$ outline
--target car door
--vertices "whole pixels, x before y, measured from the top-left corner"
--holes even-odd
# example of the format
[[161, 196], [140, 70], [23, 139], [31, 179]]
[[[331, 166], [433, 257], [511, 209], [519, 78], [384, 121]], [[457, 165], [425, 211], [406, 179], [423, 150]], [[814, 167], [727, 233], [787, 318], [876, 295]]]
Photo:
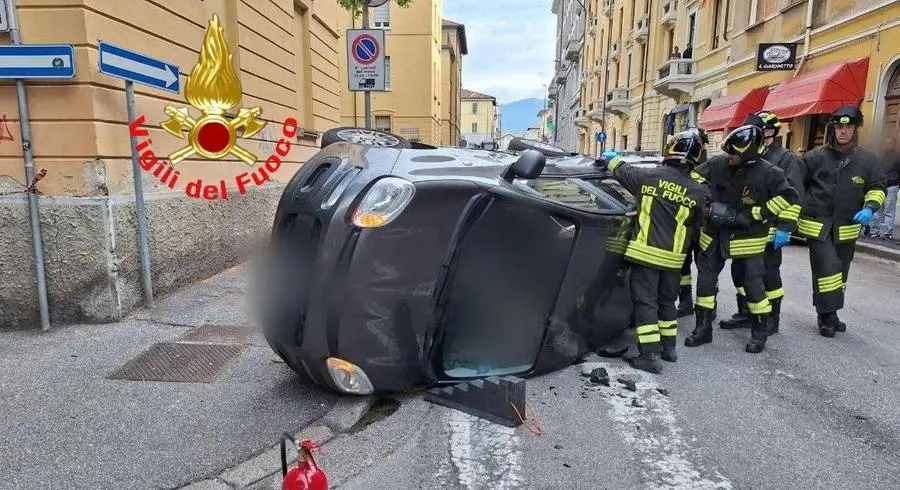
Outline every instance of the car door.
[[[600, 308], [610, 299], [610, 291], [622, 289], [618, 273], [624, 248], [616, 250], [613, 239], [629, 229], [629, 203], [578, 177], [558, 174], [527, 181], [504, 182], [473, 199], [460, 219], [435, 290], [435, 317], [425, 342], [426, 355], [430, 360], [431, 376], [436, 380], [451, 380], [485, 376], [524, 375], [551, 369], [569, 361], [587, 351], [598, 327], [597, 321], [582, 321], [596, 315], [585, 310]], [[619, 314], [604, 315], [624, 328], [630, 315], [629, 309]]]

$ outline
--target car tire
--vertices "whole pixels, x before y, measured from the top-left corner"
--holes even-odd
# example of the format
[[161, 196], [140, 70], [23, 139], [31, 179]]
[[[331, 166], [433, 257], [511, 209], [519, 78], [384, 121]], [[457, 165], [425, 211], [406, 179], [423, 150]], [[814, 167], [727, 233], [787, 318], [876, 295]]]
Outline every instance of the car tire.
[[506, 148], [510, 151], [518, 151], [535, 150], [547, 157], [562, 157], [569, 156], [572, 154], [560, 148], [538, 141], [519, 138], [512, 138]]
[[323, 134], [321, 142], [321, 148], [324, 148], [334, 143], [340, 142], [344, 142], [391, 148], [406, 149], [411, 148], [410, 142], [404, 138], [385, 131], [355, 127], [339, 127], [328, 130]]

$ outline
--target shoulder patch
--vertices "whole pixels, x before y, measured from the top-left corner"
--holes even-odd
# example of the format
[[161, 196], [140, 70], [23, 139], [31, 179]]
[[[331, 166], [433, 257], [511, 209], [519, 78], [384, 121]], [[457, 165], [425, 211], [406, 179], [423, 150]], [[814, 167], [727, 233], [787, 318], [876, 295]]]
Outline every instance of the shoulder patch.
[[852, 179], [851, 180], [854, 184], [861, 185], [865, 184], [865, 179], [864, 179], [860, 176], [854, 176], [850, 178]]
[[691, 179], [698, 183], [702, 184], [706, 184], [706, 179], [701, 176], [701, 175], [694, 171], [691, 171], [689, 175], [690, 175]]

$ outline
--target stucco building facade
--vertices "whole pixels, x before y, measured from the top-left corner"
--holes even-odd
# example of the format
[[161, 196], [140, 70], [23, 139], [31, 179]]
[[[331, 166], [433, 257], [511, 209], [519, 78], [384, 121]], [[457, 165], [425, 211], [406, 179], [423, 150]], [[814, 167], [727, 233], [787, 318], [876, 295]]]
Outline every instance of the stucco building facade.
[[498, 125], [499, 121], [498, 103], [495, 97], [475, 91], [463, 89], [460, 99], [462, 103], [460, 125], [463, 134], [463, 138], [470, 148], [487, 142], [494, 142], [498, 144], [500, 137]]
[[582, 51], [585, 41], [584, 21], [585, 13], [579, 0], [553, 0], [550, 11], [557, 16], [557, 35], [556, 56], [554, 62], [554, 77], [548, 90], [548, 97], [552, 101], [553, 119], [556, 125], [550, 138], [552, 143], [569, 151], [578, 151], [578, 130], [575, 120], [581, 116], [582, 89], [581, 91], [582, 75], [581, 65]]

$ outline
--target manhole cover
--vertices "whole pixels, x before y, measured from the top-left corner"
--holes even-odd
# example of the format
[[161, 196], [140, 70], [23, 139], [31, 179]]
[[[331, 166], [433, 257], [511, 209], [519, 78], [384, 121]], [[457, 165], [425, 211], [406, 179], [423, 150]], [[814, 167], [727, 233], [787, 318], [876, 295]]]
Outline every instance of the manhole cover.
[[141, 381], [194, 382], [208, 383], [213, 381], [229, 363], [243, 351], [244, 345], [191, 344], [185, 343], [156, 343], [148, 350], [107, 376], [110, 379], [121, 379]]
[[253, 332], [250, 327], [246, 327], [231, 325], [208, 324], [201, 327], [195, 328], [176, 341], [181, 342], [221, 344], [234, 344], [243, 345], [249, 343], [248, 340]]

